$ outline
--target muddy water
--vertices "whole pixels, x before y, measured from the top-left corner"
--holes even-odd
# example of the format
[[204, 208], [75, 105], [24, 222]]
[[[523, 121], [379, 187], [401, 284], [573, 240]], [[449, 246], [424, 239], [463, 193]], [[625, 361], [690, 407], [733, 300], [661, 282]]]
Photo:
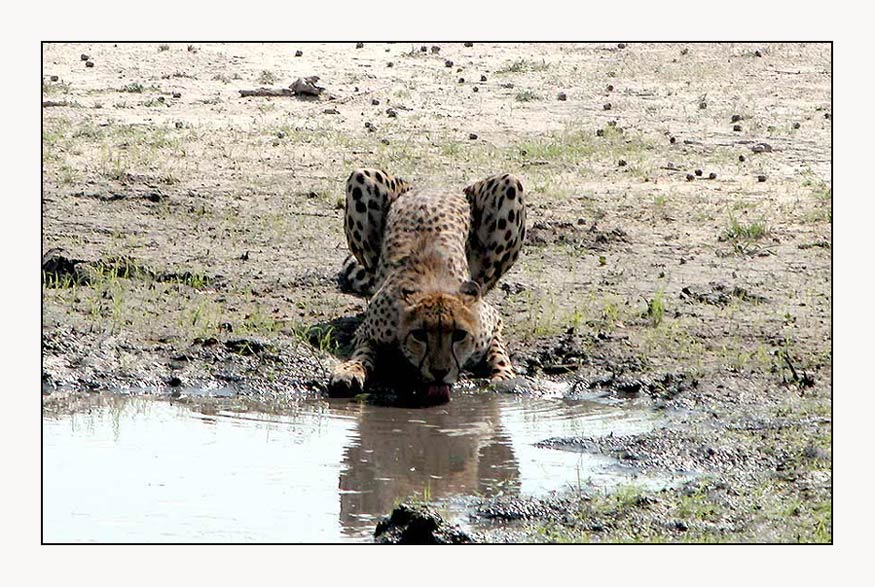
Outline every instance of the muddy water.
[[654, 414], [631, 403], [537, 399], [482, 392], [457, 394], [449, 405], [424, 409], [381, 407], [340, 400], [309, 402], [275, 413], [193, 409], [187, 405], [137, 398], [113, 398], [85, 412], [43, 418], [44, 539], [48, 542], [211, 542], [326, 542], [370, 540], [377, 518], [389, 512], [397, 501], [415, 494], [446, 505], [448, 511], [459, 513], [459, 505], [473, 495], [517, 494], [537, 496], [572, 486], [609, 486], [630, 481], [611, 459], [532, 446], [538, 441], [555, 436], [620, 434], [646, 431], [659, 424]]

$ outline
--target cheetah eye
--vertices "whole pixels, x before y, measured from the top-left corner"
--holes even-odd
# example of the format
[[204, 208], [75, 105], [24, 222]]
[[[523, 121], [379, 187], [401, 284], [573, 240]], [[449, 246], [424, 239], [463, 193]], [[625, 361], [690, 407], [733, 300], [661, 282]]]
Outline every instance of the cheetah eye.
[[411, 331], [411, 336], [416, 340], [420, 342], [427, 342], [427, 331], [424, 329], [416, 329]]
[[453, 342], [459, 342], [463, 340], [468, 336], [468, 332], [463, 330], [457, 329], [453, 331], [452, 338]]

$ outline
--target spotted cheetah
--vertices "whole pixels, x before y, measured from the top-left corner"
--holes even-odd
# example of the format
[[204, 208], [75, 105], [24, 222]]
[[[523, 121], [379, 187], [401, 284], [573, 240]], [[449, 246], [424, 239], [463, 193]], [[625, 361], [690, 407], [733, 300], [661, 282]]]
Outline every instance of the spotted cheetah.
[[354, 335], [354, 348], [350, 359], [334, 368], [329, 387], [334, 394], [359, 393], [374, 370], [377, 349], [386, 346], [398, 348], [417, 374], [429, 398], [447, 402], [451, 383], [456, 382], [463, 367], [487, 366], [492, 379], [507, 379], [515, 375], [502, 340], [502, 322], [497, 311], [482, 298], [517, 260], [525, 234], [526, 213], [522, 183], [511, 174], [497, 174], [467, 186], [461, 194], [448, 190], [415, 189], [404, 180], [377, 169], [358, 169], [349, 176], [346, 187], [345, 232], [351, 254], [340, 273], [348, 288], [370, 298], [365, 318]]

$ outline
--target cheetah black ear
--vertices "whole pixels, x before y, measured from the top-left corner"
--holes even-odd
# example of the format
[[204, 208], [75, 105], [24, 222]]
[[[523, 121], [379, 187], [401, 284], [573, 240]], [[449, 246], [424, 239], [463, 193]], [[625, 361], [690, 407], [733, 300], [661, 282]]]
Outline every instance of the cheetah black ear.
[[481, 286], [475, 281], [470, 280], [462, 283], [458, 292], [463, 296], [471, 300], [465, 300], [469, 303], [473, 303], [480, 300], [481, 294]]

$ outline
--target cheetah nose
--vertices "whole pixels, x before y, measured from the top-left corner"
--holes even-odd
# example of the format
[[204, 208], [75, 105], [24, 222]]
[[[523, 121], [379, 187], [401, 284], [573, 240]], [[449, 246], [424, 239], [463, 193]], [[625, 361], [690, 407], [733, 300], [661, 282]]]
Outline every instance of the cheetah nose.
[[449, 371], [448, 369], [431, 369], [431, 372], [436, 382], [444, 382], [445, 377], [448, 375]]

